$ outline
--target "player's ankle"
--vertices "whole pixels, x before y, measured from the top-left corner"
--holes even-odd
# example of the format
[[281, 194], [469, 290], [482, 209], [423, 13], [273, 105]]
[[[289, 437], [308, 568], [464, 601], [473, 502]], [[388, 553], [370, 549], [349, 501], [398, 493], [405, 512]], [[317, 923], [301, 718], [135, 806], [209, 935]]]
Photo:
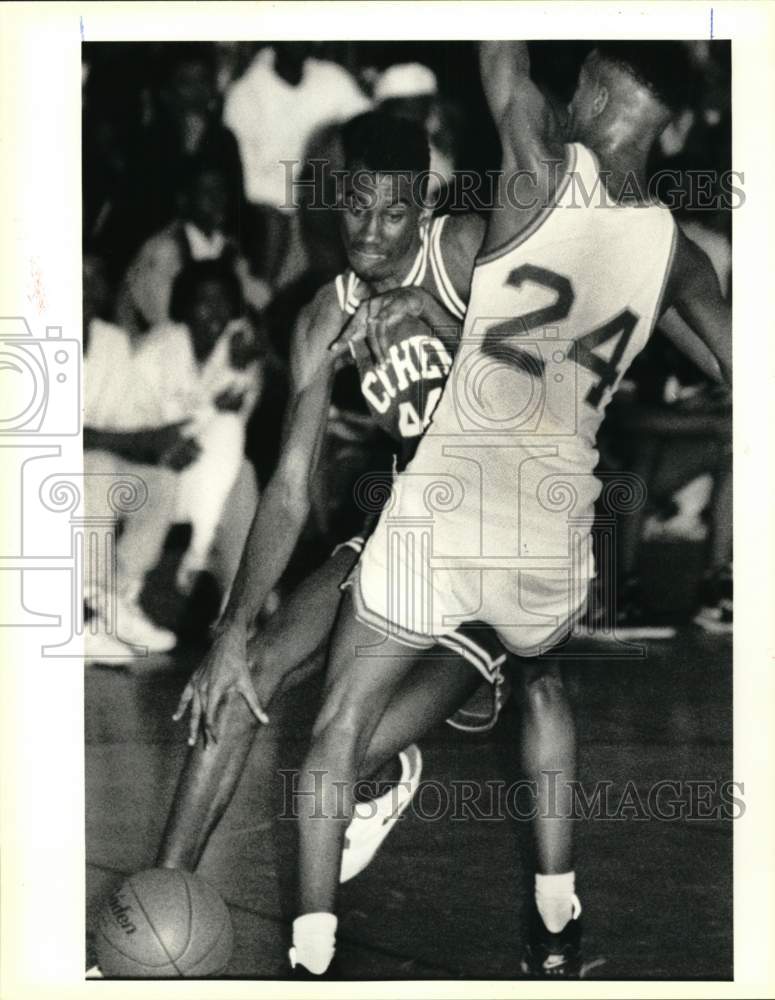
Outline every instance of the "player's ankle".
[[570, 920], [580, 914], [581, 908], [575, 893], [575, 871], [569, 871], [564, 873], [547, 875], [535, 874], [535, 900], [538, 911], [547, 929], [552, 933], [560, 933]]

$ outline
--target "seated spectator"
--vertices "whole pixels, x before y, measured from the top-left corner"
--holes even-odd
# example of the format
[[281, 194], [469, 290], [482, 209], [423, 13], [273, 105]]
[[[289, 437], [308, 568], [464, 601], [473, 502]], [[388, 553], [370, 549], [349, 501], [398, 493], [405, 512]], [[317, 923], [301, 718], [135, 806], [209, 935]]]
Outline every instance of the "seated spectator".
[[140, 612], [138, 599], [147, 573], [156, 565], [169, 527], [177, 521], [191, 521], [192, 540], [178, 572], [178, 586], [187, 592], [200, 571], [211, 568], [225, 595], [232, 583], [257, 498], [255, 475], [244, 457], [245, 424], [260, 391], [261, 379], [255, 339], [246, 322], [240, 318], [240, 287], [235, 275], [219, 261], [190, 262], [175, 278], [170, 309], [172, 320], [154, 327], [133, 350], [124, 331], [95, 320], [85, 305], [90, 328], [85, 332], [87, 405], [85, 441], [87, 471], [107, 473], [133, 472], [145, 479], [149, 500], [129, 518], [118, 544], [119, 636], [161, 652], [175, 643], [174, 636], [157, 628]]
[[116, 317], [120, 325], [133, 335], [144, 332], [154, 325], [168, 320], [173, 282], [178, 273], [190, 261], [222, 259], [230, 263], [239, 277], [244, 300], [258, 312], [264, 309], [271, 297], [269, 285], [251, 275], [247, 261], [239, 254], [236, 242], [225, 232], [230, 213], [230, 191], [222, 168], [198, 161], [192, 169], [178, 197], [177, 218], [145, 242], [128, 268], [118, 297]]

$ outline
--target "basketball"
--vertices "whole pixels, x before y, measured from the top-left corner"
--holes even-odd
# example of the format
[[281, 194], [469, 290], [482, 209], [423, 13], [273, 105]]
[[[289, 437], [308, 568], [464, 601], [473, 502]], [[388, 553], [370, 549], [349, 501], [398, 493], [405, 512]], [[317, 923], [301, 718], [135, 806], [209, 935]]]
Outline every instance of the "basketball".
[[177, 869], [160, 868], [149, 870], [130, 876], [107, 900], [97, 924], [96, 945], [99, 967], [105, 977], [150, 978], [218, 976], [224, 972], [233, 950], [233, 931], [228, 909], [216, 891], [199, 877]]

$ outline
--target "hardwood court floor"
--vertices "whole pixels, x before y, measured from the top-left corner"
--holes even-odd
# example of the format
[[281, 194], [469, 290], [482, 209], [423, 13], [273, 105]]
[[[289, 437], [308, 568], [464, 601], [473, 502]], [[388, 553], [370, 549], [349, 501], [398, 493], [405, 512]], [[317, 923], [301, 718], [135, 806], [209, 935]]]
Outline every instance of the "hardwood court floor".
[[[671, 642], [651, 643], [645, 659], [568, 659], [566, 671], [578, 708], [581, 780], [590, 795], [593, 781], [609, 782], [608, 803], [616, 818], [577, 821], [577, 884], [584, 908], [586, 959], [604, 959], [589, 974], [594, 979], [730, 979], [732, 970], [732, 822], [722, 818], [660, 820], [635, 817], [657, 781], [681, 782], [677, 797], [688, 803], [692, 781], [721, 782], [732, 778], [732, 696], [731, 641], [686, 628]], [[342, 968], [352, 978], [517, 978], [519, 974], [521, 914], [532, 888], [521, 863], [529, 838], [528, 823], [494, 818], [426, 819], [409, 809], [369, 868], [341, 890], [339, 942]], [[151, 866], [185, 750], [185, 727], [169, 721], [180, 691], [197, 658], [195, 650], [180, 653], [168, 667], [86, 668], [87, 932], [106, 893], [123, 875]], [[234, 921], [236, 948], [227, 974], [236, 977], [278, 977], [284, 973], [292, 904], [294, 862], [293, 823], [272, 821], [281, 804], [276, 769], [299, 760], [314, 707], [314, 683], [273, 711], [273, 724], [260, 732], [236, 798], [208, 846], [199, 870], [225, 897]], [[422, 742], [425, 780], [434, 783], [422, 800], [424, 815], [433, 814], [452, 781], [514, 781], [517, 777], [517, 707], [511, 702], [493, 733], [474, 737], [440, 726]]]

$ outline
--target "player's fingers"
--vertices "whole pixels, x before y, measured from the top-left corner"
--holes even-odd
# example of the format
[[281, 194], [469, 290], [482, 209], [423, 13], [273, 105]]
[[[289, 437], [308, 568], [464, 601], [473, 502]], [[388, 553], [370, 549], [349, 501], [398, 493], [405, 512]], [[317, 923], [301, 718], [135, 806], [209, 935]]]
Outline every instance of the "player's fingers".
[[172, 717], [173, 721], [179, 721], [185, 712], [190, 702], [193, 695], [193, 688], [191, 683], [189, 682], [184, 689], [179, 700], [178, 705]]
[[348, 350], [353, 350], [352, 345], [364, 340], [366, 336], [366, 323], [368, 316], [365, 302], [358, 308], [353, 316], [343, 329], [338, 337], [328, 348], [329, 352], [336, 357], [344, 353]]
[[189, 727], [189, 731], [188, 746], [194, 746], [197, 740], [202, 712], [202, 706], [199, 692], [195, 690], [191, 704], [191, 715]]
[[205, 703], [203, 726], [206, 741], [209, 742], [217, 743], [217, 727], [216, 722], [218, 711], [222, 696], [220, 689], [216, 689], [208, 691]]
[[369, 329], [368, 340], [370, 349], [375, 359], [378, 364], [385, 364], [388, 358], [389, 344], [389, 339], [388, 332], [381, 317], [376, 317], [369, 320]]
[[270, 720], [262, 708], [257, 698], [252, 684], [248, 682], [243, 685], [241, 685], [239, 689], [249, 706], [254, 715], [260, 723], [266, 725]]

